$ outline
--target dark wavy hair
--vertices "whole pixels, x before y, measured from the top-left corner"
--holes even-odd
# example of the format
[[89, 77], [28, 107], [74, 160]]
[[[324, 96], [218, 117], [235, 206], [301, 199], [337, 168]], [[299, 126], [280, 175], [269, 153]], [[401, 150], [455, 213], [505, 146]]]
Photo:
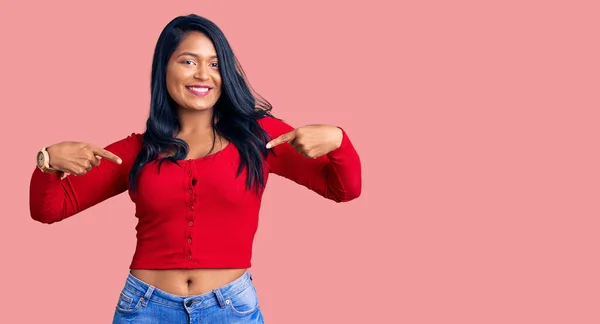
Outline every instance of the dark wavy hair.
[[[136, 192], [138, 174], [144, 165], [156, 159], [160, 161], [157, 169], [160, 173], [160, 165], [167, 160], [181, 166], [177, 161], [186, 159], [189, 149], [187, 143], [181, 139], [175, 138], [181, 127], [177, 112], [177, 105], [168, 93], [166, 86], [166, 67], [171, 56], [184, 38], [191, 32], [200, 32], [206, 35], [213, 43], [217, 53], [222, 81], [222, 89], [220, 97], [213, 108], [212, 126], [214, 135], [219, 134], [235, 145], [240, 154], [240, 162], [237, 172], [238, 177], [245, 167], [247, 171], [246, 187], [250, 189], [254, 187], [257, 191], [265, 186], [262, 158], [268, 155], [265, 145], [270, 138], [256, 120], [271, 114], [272, 105], [252, 89], [242, 68], [224, 34], [216, 24], [205, 18], [194, 14], [189, 15], [176, 17], [165, 26], [157, 41], [153, 57], [151, 76], [151, 93], [150, 112], [146, 124], [146, 130], [143, 135], [143, 145], [132, 166], [129, 176], [131, 192]], [[174, 152], [171, 156], [159, 157], [159, 153]], [[216, 136], [214, 136], [211, 151], [214, 149]]]

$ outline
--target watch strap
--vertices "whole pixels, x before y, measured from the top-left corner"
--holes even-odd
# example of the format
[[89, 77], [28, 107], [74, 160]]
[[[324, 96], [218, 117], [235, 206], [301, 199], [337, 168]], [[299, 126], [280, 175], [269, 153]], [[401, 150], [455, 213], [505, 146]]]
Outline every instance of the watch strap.
[[43, 162], [41, 166], [38, 163], [38, 167], [42, 172], [47, 173], [57, 173], [60, 171], [59, 170], [54, 169], [50, 166], [49, 162], [49, 155], [46, 149], [46, 147], [41, 147], [40, 151], [43, 155]]

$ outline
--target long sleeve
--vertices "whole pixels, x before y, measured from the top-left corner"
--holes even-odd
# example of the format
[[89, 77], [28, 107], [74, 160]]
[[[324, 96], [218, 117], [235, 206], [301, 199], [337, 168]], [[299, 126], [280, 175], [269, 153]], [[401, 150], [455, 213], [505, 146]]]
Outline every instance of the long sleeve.
[[132, 165], [141, 147], [141, 135], [132, 132], [130, 136], [106, 146], [105, 149], [119, 156], [122, 160], [121, 164], [102, 159], [100, 165], [92, 168], [89, 172], [81, 176], [70, 175], [61, 180], [59, 174], [42, 173], [36, 166], [31, 177], [29, 202], [31, 218], [40, 222], [50, 224], [74, 215], [107, 199], [122, 193], [128, 189], [128, 175]]
[[[360, 158], [344, 129], [338, 126], [342, 130], [343, 136], [341, 146], [325, 155], [315, 159], [307, 158], [298, 153], [288, 142], [276, 146], [272, 149], [275, 154], [270, 153], [267, 159], [267, 163], [270, 171], [306, 187], [324, 197], [337, 202], [347, 202], [360, 196], [362, 182]], [[284, 122], [272, 117], [259, 118], [259, 123], [263, 128], [273, 139], [294, 129], [293, 127]]]

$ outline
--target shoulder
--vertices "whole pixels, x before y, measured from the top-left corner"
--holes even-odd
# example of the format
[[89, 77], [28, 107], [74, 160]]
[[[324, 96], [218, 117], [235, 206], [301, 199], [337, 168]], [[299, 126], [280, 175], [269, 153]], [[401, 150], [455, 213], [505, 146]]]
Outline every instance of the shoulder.
[[267, 115], [256, 120], [262, 128], [272, 137], [276, 137], [280, 135], [295, 129], [283, 119], [277, 118], [271, 115]]
[[122, 154], [125, 153], [137, 154], [141, 149], [143, 142], [143, 134], [132, 132], [127, 136], [112, 142], [104, 148], [110, 151], [112, 150], [117, 151]]
[[129, 146], [134, 146], [141, 145], [143, 141], [143, 134], [142, 134], [134, 132], [128, 135], [117, 140], [112, 142], [110, 145]]

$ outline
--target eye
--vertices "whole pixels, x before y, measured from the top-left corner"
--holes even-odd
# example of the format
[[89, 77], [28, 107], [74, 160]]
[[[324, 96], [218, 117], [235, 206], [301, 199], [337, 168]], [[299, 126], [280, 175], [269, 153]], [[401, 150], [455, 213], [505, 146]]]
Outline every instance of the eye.
[[184, 63], [183, 64], [187, 65], [191, 65], [188, 63], [195, 64], [195, 62], [191, 60], [186, 60], [182, 62]]
[[218, 62], [214, 62], [210, 64], [212, 65], [210, 66], [217, 67], [219, 66]]

